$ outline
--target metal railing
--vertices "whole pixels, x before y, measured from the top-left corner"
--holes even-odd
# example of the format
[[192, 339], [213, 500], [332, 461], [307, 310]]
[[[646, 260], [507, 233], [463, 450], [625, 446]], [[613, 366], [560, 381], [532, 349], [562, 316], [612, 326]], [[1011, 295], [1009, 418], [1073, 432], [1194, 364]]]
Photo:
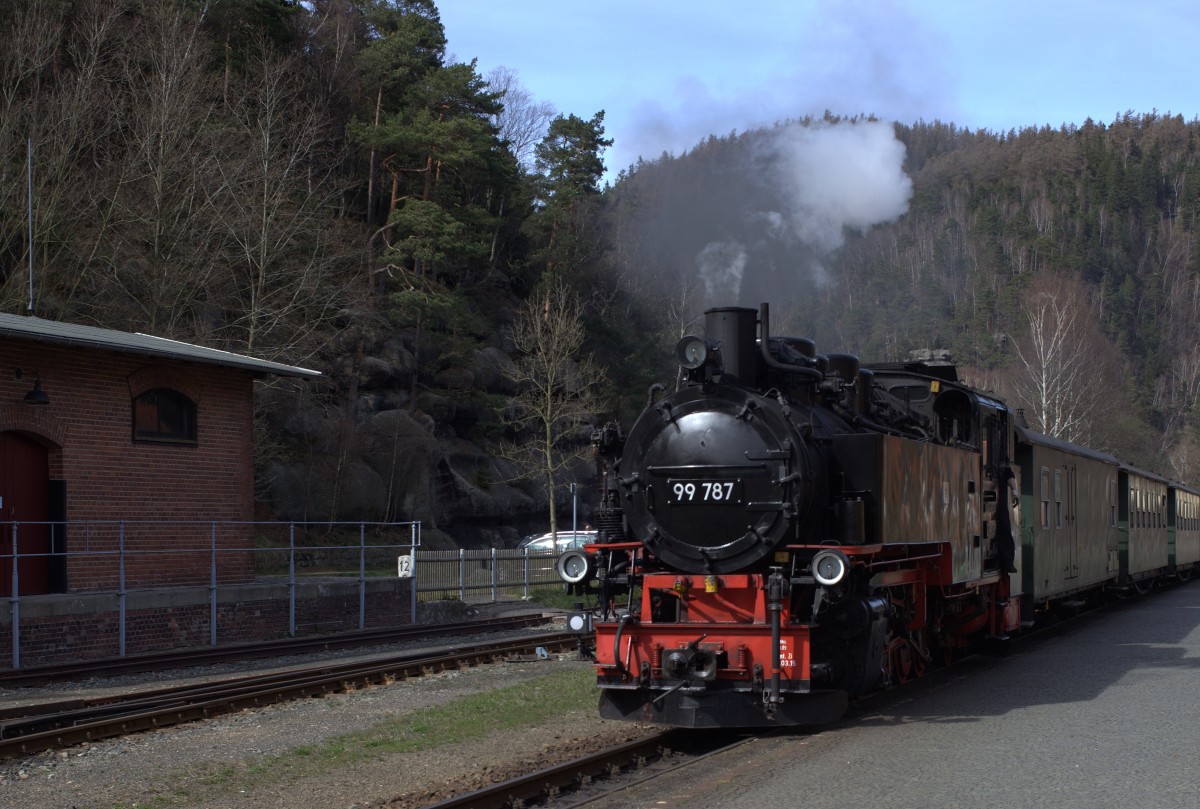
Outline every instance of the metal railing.
[[[422, 551], [420, 522], [304, 522], [130, 521], [0, 522], [0, 596], [10, 601], [13, 669], [21, 668], [21, 602], [55, 589], [73, 595], [111, 596], [116, 600], [118, 656], [127, 655], [127, 612], [131, 593], [175, 587], [207, 587], [209, 645], [219, 644], [218, 587], [260, 584], [286, 584], [288, 607], [288, 636], [296, 636], [298, 590], [302, 582], [334, 578], [357, 580], [358, 629], [366, 628], [368, 582], [388, 578], [412, 579], [408, 591], [410, 622], [417, 622], [418, 600], [497, 600], [502, 596], [529, 598], [536, 588], [562, 586], [555, 569], [558, 553], [502, 549]], [[51, 550], [23, 552], [30, 544]]]

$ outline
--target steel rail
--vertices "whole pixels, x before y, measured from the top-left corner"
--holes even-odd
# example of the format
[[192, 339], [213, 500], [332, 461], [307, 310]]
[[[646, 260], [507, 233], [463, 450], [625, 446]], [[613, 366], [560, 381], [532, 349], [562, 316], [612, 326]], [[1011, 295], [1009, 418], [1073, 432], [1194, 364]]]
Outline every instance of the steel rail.
[[[756, 737], [740, 737], [731, 742], [717, 732], [699, 737], [694, 729], [675, 728], [638, 740], [622, 743], [600, 751], [429, 805], [425, 809], [504, 809], [532, 801], [559, 800], [563, 792], [582, 791], [590, 793], [570, 806], [584, 805], [619, 791], [688, 766], [751, 741]], [[598, 785], [610, 778], [613, 784], [608, 788]], [[685, 750], [700, 746], [703, 752], [690, 753]]]
[[154, 691], [70, 701], [11, 709], [5, 714], [22, 711], [27, 714], [0, 722], [0, 759], [177, 724], [282, 701], [351, 690], [367, 685], [384, 684], [452, 669], [469, 667], [529, 654], [539, 647], [557, 651], [577, 648], [579, 635], [565, 632], [537, 635], [431, 653], [427, 651], [366, 661], [306, 667], [285, 672], [236, 678], [220, 682], [158, 689]]
[[399, 627], [342, 633], [335, 635], [152, 653], [122, 658], [109, 658], [0, 671], [0, 688], [32, 686], [73, 679], [116, 676], [122, 674], [178, 668], [276, 656], [283, 656], [422, 639], [434, 636], [459, 635], [522, 628], [547, 622], [551, 618], [543, 613], [460, 622]]

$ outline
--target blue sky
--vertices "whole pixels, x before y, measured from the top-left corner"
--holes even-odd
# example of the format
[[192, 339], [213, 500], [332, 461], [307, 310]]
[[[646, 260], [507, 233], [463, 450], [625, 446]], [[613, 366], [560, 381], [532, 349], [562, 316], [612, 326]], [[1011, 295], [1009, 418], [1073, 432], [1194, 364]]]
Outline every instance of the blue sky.
[[1045, 124], [1081, 123], [1087, 118], [1107, 123], [1124, 111], [1182, 114], [1189, 121], [1200, 115], [1200, 2], [1193, 0], [839, 0], [643, 0], [439, 0], [449, 53], [461, 62], [476, 58], [482, 75], [501, 65], [517, 72], [521, 84], [537, 100], [587, 119], [603, 108], [607, 133], [615, 142], [605, 155], [611, 175], [639, 158], [681, 153], [710, 134], [722, 135], [829, 110], [846, 116], [864, 112], [905, 123], [938, 120], [995, 131]]

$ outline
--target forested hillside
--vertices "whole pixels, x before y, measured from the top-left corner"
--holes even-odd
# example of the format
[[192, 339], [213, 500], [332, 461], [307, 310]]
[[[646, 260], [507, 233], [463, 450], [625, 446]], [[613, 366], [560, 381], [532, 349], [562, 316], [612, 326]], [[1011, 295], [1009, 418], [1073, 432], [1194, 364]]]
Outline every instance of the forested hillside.
[[[1130, 113], [1113, 122], [990, 134], [938, 122], [888, 126], [904, 149], [903, 169], [912, 186], [903, 214], [875, 202], [905, 193], [895, 177], [850, 178], [838, 188], [866, 189], [869, 200], [848, 200], [826, 193], [807, 203], [780, 191], [789, 185], [829, 183], [829, 176], [796, 167], [784, 149], [804, 148], [813, 131], [850, 133], [876, 123], [830, 116], [709, 140], [682, 157], [638, 165], [613, 192], [624, 249], [655, 271], [642, 276], [643, 284], [663, 281], [660, 294], [673, 295], [677, 311], [690, 313], [713, 286], [704, 259], [715, 251], [725, 256], [722, 266], [737, 266], [745, 306], [762, 297], [787, 315], [772, 320], [817, 340], [819, 349], [858, 352], [865, 360], [902, 359], [913, 348], [948, 348], [970, 380], [1024, 408], [1032, 427], [1118, 453], [1135, 462], [1194, 481], [1196, 474], [1195, 406], [1200, 358], [1195, 339], [1200, 321], [1200, 261], [1196, 249], [1200, 194], [1200, 124], [1175, 116]], [[833, 223], [844, 240], [797, 225], [829, 217], [828, 208], [867, 211], [867, 220], [844, 213]], [[853, 154], [890, 169], [878, 156], [888, 148], [847, 134]]]
[[1023, 407], [1033, 427], [1109, 450], [1192, 482], [1197, 478], [1194, 404], [1200, 384], [1196, 231], [1200, 188], [1195, 121], [1147, 112], [1074, 127], [991, 133], [940, 123], [893, 124], [833, 116], [707, 139], [689, 152], [628, 166], [610, 187], [600, 188], [607, 134], [601, 110], [555, 110], [521, 88], [518, 64], [489, 74], [453, 58], [433, 0], [175, 0], [18, 0], [0, 5], [0, 308], [30, 313], [38, 316], [160, 335], [316, 368], [326, 375], [318, 384], [267, 383], [259, 393], [258, 476], [265, 515], [315, 519], [423, 520], [431, 538], [464, 543], [510, 544], [524, 528], [546, 523], [550, 489], [587, 476], [586, 443], [590, 424], [635, 416], [652, 381], [671, 379], [670, 348], [709, 305], [772, 303], [774, 329], [814, 337], [825, 351], [854, 351], [867, 361], [902, 358], [912, 348], [949, 348], [972, 381]]

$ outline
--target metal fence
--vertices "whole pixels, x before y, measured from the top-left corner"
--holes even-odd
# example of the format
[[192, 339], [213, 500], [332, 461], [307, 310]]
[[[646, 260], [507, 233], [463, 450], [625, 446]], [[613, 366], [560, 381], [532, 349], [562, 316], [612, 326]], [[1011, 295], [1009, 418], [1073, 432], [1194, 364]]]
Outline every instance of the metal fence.
[[503, 550], [493, 548], [481, 550], [429, 551], [418, 551], [415, 567], [417, 585], [415, 589], [421, 598], [456, 598], [463, 601], [476, 600], [496, 601], [503, 595], [529, 599], [535, 590], [560, 587], [563, 583], [556, 571], [557, 553], [553, 551]]
[[497, 601], [501, 596], [529, 598], [536, 589], [562, 586], [555, 570], [556, 552], [493, 549], [442, 551], [422, 551], [420, 522], [230, 522], [108, 521], [53, 523], [0, 521], [0, 593], [9, 601], [12, 632], [12, 668], [21, 668], [21, 602], [61, 589], [72, 595], [112, 596], [118, 615], [118, 655], [126, 656], [126, 615], [131, 593], [174, 587], [207, 587], [209, 645], [218, 644], [218, 587], [258, 584], [286, 584], [288, 605], [288, 635], [296, 636], [297, 589], [301, 582], [328, 579], [357, 580], [359, 630], [365, 628], [368, 582], [386, 578], [410, 579], [416, 585], [408, 587], [410, 622], [417, 622], [418, 600]]

